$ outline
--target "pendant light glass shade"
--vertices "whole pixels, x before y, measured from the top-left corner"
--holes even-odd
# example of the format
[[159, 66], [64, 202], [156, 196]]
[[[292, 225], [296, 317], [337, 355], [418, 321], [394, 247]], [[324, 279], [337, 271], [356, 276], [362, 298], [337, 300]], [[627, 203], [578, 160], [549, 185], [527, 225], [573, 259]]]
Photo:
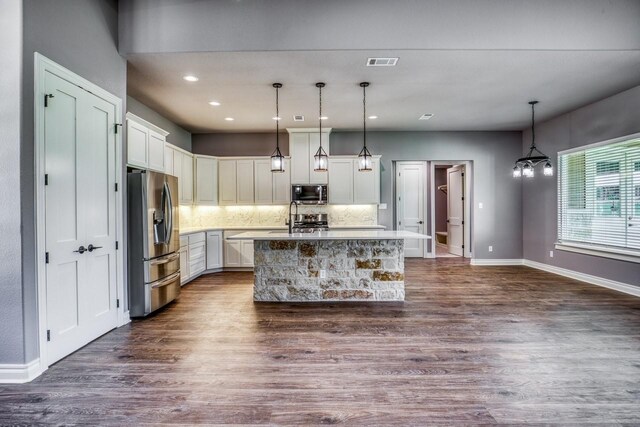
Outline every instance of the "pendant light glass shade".
[[361, 82], [359, 86], [363, 88], [363, 147], [360, 152], [358, 156], [358, 171], [372, 171], [372, 159], [371, 154], [367, 148], [366, 143], [366, 122], [367, 118], [366, 113], [366, 89], [370, 84], [367, 82]]
[[[276, 122], [276, 147], [274, 151], [271, 156], [271, 172], [276, 173], [281, 173], [285, 172], [284, 165], [284, 157], [281, 152], [279, 148], [279, 120], [275, 120]], [[280, 118], [279, 111], [279, 89], [283, 87], [281, 83], [274, 83], [273, 86], [276, 90], [276, 117]]]
[[529, 178], [533, 178], [535, 174], [534, 169], [537, 165], [544, 162], [543, 173], [546, 176], [553, 176], [553, 167], [551, 163], [550, 158], [540, 151], [537, 148], [535, 144], [535, 123], [534, 108], [538, 101], [532, 101], [528, 103], [531, 105], [532, 112], [531, 121], [532, 142], [529, 151], [526, 156], [521, 158], [516, 161], [513, 171], [513, 178], [519, 178], [522, 176]]
[[328, 169], [328, 156], [326, 152], [322, 146], [322, 117], [323, 119], [322, 110], [322, 88], [325, 87], [325, 83], [319, 82], [315, 84], [319, 91], [319, 147], [314, 156], [314, 171], [319, 172], [326, 172]]

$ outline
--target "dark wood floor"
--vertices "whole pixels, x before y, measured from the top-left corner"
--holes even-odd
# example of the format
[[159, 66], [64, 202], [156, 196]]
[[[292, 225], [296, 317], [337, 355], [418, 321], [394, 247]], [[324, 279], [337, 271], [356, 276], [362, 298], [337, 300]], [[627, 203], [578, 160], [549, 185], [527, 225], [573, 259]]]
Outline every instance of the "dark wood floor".
[[184, 424], [287, 424], [432, 425], [523, 424], [527, 423], [632, 425], [640, 423], [640, 299], [524, 267], [473, 267], [454, 260], [407, 260], [407, 299], [405, 303], [305, 305], [252, 303], [251, 295], [252, 275], [248, 273], [227, 273], [205, 276], [185, 287], [179, 301], [148, 320], [136, 321], [106, 335], [58, 363], [29, 385], [0, 385], [0, 424], [70, 423], [132, 425], [145, 423]]

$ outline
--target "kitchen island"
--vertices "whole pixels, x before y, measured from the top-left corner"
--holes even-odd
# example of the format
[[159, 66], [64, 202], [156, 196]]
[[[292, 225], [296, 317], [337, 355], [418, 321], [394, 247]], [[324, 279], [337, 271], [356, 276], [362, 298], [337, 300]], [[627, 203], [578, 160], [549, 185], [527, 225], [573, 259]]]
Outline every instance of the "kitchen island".
[[404, 239], [430, 239], [426, 235], [405, 231], [362, 230], [358, 231], [324, 231], [311, 233], [261, 232], [245, 232], [229, 238], [235, 240], [254, 240], [254, 301], [310, 302], [361, 301], [404, 301]]

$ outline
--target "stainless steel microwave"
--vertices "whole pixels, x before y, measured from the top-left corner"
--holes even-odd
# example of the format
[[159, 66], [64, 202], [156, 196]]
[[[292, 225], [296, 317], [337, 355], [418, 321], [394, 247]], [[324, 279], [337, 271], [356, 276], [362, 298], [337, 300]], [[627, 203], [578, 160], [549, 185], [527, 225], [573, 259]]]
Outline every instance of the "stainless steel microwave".
[[291, 200], [303, 204], [327, 204], [328, 194], [327, 185], [323, 185], [313, 184], [309, 185], [293, 184], [291, 192]]

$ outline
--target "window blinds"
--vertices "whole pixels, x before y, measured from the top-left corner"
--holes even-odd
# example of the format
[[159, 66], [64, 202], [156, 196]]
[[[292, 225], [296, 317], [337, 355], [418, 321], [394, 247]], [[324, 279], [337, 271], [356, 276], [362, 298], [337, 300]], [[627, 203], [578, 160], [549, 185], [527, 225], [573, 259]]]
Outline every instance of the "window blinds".
[[604, 249], [609, 248], [631, 250], [640, 254], [640, 136], [636, 135], [625, 139], [561, 153], [559, 158], [558, 205], [558, 243], [577, 243]]

